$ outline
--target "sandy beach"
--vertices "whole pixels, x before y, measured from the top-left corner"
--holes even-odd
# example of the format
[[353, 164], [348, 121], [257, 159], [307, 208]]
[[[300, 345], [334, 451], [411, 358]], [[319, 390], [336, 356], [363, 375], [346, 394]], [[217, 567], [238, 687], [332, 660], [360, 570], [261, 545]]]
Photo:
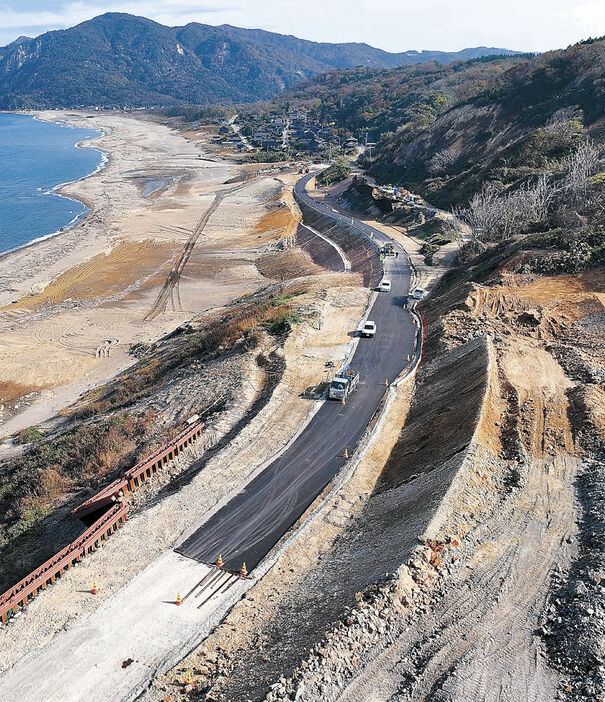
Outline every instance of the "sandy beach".
[[[0, 437], [44, 421], [75, 400], [83, 391], [107, 380], [136, 360], [128, 353], [131, 344], [152, 342], [193, 317], [227, 302], [267, 282], [253, 263], [270, 236], [271, 224], [257, 226], [268, 215], [267, 204], [278, 196], [282, 185], [271, 177], [258, 178], [242, 184], [224, 184], [239, 173], [237, 166], [212, 157], [203, 144], [204, 134], [182, 134], [163, 125], [119, 113], [77, 113], [66, 111], [41, 112], [37, 117], [102, 130], [103, 136], [85, 143], [84, 148], [98, 148], [109, 155], [107, 166], [94, 175], [61, 188], [61, 194], [79, 199], [91, 209], [87, 217], [70, 230], [0, 258]], [[160, 299], [162, 287], [205, 211], [221, 191], [225, 195], [202, 231], [176, 285]]]

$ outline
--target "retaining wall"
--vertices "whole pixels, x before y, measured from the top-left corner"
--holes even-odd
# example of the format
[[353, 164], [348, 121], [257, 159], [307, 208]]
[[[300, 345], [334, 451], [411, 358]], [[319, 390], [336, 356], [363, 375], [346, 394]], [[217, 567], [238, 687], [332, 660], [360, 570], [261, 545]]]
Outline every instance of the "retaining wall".
[[336, 243], [345, 253], [351, 264], [351, 271], [362, 274], [363, 284], [367, 287], [376, 287], [383, 278], [383, 269], [378, 246], [363, 233], [354, 226], [341, 221], [336, 220], [328, 215], [321, 214], [302, 200], [297, 200], [305, 223], [321, 232]]
[[343, 261], [338, 253], [332, 245], [312, 232], [303, 225], [299, 223], [295, 237], [297, 245], [310, 255], [313, 262], [327, 269], [339, 272], [343, 272], [345, 270]]

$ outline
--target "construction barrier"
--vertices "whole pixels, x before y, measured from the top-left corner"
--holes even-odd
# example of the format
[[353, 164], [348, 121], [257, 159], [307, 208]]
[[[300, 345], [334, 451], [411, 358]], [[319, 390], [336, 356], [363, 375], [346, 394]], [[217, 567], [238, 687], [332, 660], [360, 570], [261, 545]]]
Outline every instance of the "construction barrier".
[[141, 461], [125, 473], [123, 477], [116, 480], [76, 508], [71, 513], [73, 517], [80, 518], [109, 505], [110, 509], [103, 514], [82, 534], [74, 541], [11, 588], [0, 597], [0, 619], [4, 625], [24, 605], [66, 570], [80, 561], [82, 557], [94, 550], [127, 519], [128, 506], [121, 503], [127, 489], [132, 491], [165, 465], [200, 436], [205, 425], [201, 422], [197, 422], [181, 432], [166, 445]]

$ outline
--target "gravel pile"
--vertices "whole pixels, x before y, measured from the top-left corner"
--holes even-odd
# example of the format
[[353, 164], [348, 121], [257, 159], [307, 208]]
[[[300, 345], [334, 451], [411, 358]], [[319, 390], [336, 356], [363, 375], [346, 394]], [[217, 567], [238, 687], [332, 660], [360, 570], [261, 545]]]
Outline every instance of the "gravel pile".
[[578, 481], [578, 493], [583, 506], [579, 537], [580, 545], [578, 558], [574, 563], [569, 574], [556, 570], [553, 576], [553, 590], [548, 602], [540, 631], [545, 641], [551, 664], [563, 674], [559, 698], [580, 702], [605, 698], [605, 469], [604, 454], [600, 459], [585, 459]]

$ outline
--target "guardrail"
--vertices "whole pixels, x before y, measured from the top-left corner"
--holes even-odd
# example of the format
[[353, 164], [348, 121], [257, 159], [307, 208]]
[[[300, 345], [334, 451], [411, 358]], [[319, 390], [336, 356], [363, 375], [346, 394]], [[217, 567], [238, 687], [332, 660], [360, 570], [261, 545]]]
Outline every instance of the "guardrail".
[[174, 458], [201, 435], [204, 425], [201, 421], [183, 430], [166, 445], [145, 458], [130, 469], [120, 478], [110, 484], [72, 511], [72, 516], [80, 518], [105, 506], [115, 503], [109, 510], [102, 515], [75, 540], [0, 596], [0, 620], [4, 624], [31, 599], [50, 584], [66, 570], [80, 561], [82, 557], [94, 550], [126, 520], [128, 505], [122, 504], [121, 500], [128, 489], [133, 490], [154, 474], [161, 467]]
[[37, 569], [31, 573], [0, 597], [0, 618], [3, 624], [31, 599], [50, 584], [66, 570], [80, 561], [82, 557], [96, 549], [101, 541], [105, 539], [118, 528], [119, 524], [125, 521], [128, 510], [128, 505], [115, 505], [73, 542]]
[[182, 450], [188, 446], [201, 435], [204, 425], [201, 421], [183, 430], [166, 445], [143, 459], [118, 479], [80, 505], [71, 512], [72, 516], [76, 518], [81, 518], [111, 503], [121, 501], [126, 491], [133, 491], [149, 478], [163, 466], [176, 457]]
[[187, 447], [201, 435], [204, 425], [201, 421], [185, 429], [168, 444], [140, 462], [126, 472], [124, 477], [127, 480], [129, 489], [133, 490], [141, 484], [160, 468], [176, 457], [183, 449]]

